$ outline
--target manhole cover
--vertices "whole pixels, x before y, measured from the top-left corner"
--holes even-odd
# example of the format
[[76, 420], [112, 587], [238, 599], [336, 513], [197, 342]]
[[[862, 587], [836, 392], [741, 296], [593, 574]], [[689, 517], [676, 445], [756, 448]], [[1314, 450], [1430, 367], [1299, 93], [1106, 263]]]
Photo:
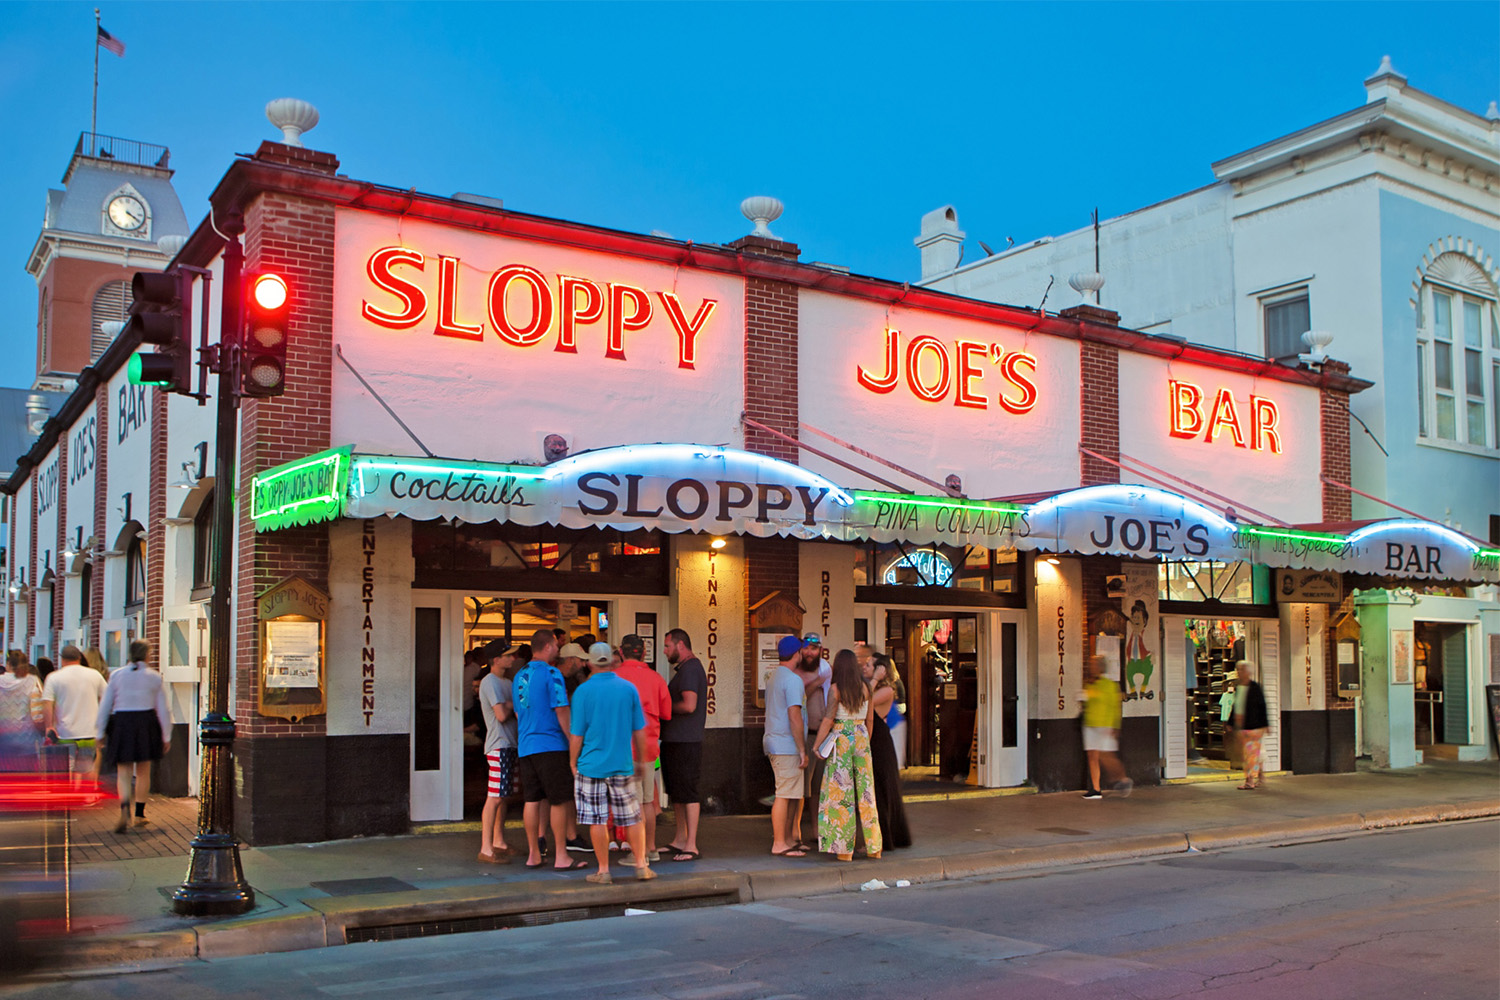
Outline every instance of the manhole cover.
[[374, 893], [400, 891], [414, 891], [416, 887], [401, 880], [391, 877], [372, 877], [366, 878], [309, 882], [310, 886], [326, 893], [331, 896], [347, 896]]

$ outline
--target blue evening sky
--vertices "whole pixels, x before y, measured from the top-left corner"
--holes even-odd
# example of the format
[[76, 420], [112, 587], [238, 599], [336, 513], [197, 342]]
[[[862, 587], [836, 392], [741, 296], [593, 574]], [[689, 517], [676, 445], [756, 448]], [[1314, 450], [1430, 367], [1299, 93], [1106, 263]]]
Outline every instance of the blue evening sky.
[[[953, 202], [975, 256], [981, 239], [994, 248], [1084, 226], [1095, 204], [1107, 218], [1208, 183], [1212, 161], [1363, 104], [1363, 82], [1387, 52], [1412, 85], [1482, 115], [1500, 92], [1500, 4], [1492, 3], [802, 3], [454, 3], [105, 3], [101, 23], [129, 47], [123, 59], [101, 51], [98, 132], [170, 146], [177, 190], [192, 224], [207, 214], [207, 195], [234, 157], [277, 135], [262, 115], [267, 100], [290, 95], [315, 103], [323, 117], [306, 144], [335, 153], [353, 178], [444, 195], [464, 190], [499, 197], [514, 210], [705, 242], [727, 242], [750, 231], [737, 206], [748, 194], [774, 194], [787, 204], [775, 233], [802, 246], [802, 258], [848, 265], [857, 272], [905, 281], [918, 273], [913, 239], [923, 212]], [[0, 3], [0, 173], [7, 186], [0, 235], [0, 385], [29, 385], [34, 374], [36, 290], [23, 268], [41, 225], [46, 189], [58, 186], [79, 133], [88, 129], [94, 30], [93, 3]]]

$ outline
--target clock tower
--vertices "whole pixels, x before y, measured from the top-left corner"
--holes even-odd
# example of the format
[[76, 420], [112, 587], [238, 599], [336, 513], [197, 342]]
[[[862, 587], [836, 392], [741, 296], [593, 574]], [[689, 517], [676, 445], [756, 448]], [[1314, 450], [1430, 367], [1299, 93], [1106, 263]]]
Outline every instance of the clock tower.
[[73, 377], [103, 354], [118, 328], [105, 325], [125, 320], [130, 304], [130, 279], [137, 270], [164, 270], [190, 230], [173, 185], [167, 147], [83, 132], [62, 180], [63, 190], [49, 190], [42, 229], [26, 265], [38, 286], [37, 347], [35, 389], [70, 389]]

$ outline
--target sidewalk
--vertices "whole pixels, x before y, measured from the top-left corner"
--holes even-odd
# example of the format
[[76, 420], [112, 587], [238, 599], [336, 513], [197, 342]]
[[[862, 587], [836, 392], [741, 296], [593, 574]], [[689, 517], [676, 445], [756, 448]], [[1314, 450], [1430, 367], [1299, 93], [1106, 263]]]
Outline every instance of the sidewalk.
[[[1354, 774], [1273, 777], [1263, 791], [1238, 791], [1234, 778], [1138, 789], [1129, 799], [1083, 800], [1079, 794], [973, 794], [907, 804], [915, 845], [877, 860], [841, 864], [822, 854], [799, 859], [771, 857], [767, 816], [704, 818], [698, 840], [704, 856], [695, 862], [655, 864], [659, 879], [639, 884], [621, 855], [615, 857], [616, 884], [596, 887], [583, 881], [584, 872], [527, 871], [523, 855], [504, 867], [476, 863], [477, 823], [446, 825], [443, 832], [242, 850], [243, 869], [257, 893], [257, 908], [243, 917], [192, 919], [172, 915], [168, 897], [184, 876], [187, 854], [175, 852], [182, 817], [196, 816], [193, 800], [152, 803], [153, 827], [121, 837], [80, 827], [75, 840], [91, 843], [129, 841], [104, 855], [129, 854], [128, 859], [78, 863], [75, 914], [92, 933], [68, 942], [67, 965], [144, 967], [165, 962], [327, 946], [347, 942], [509, 926], [621, 913], [628, 906], [651, 910], [808, 895], [857, 888], [868, 880], [923, 882], [1035, 868], [1350, 834], [1386, 826], [1500, 815], [1500, 762], [1438, 762], [1403, 771], [1365, 770]], [[669, 813], [657, 832], [662, 844], [673, 835]], [[508, 839], [524, 843], [516, 829]]]

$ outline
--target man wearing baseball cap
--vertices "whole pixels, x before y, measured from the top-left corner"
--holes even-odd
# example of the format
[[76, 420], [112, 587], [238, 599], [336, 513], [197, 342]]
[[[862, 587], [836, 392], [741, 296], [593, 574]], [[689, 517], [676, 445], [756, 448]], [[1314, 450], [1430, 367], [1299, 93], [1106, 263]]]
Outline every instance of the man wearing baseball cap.
[[577, 643], [569, 642], [562, 645], [558, 651], [556, 665], [563, 677], [568, 695], [570, 699], [581, 683], [587, 679], [588, 673], [586, 667], [587, 651]]
[[793, 634], [780, 639], [777, 647], [780, 664], [767, 680], [765, 696], [765, 723], [763, 747], [773, 770], [775, 789], [772, 810], [773, 839], [771, 854], [782, 857], [805, 857], [807, 852], [799, 845], [799, 833], [793, 822], [800, 813], [804, 790], [803, 770], [807, 767], [806, 728], [804, 720], [805, 685], [795, 668], [802, 656], [803, 641]]
[[814, 827], [812, 835], [806, 840], [802, 839], [803, 802], [798, 804], [793, 830], [797, 831], [799, 842], [810, 843], [816, 836], [816, 818], [822, 780], [826, 762], [811, 751], [820, 725], [828, 710], [828, 694], [832, 679], [832, 667], [823, 655], [822, 635], [810, 631], [802, 637], [803, 646], [800, 658], [795, 668], [805, 685], [805, 699], [804, 716], [807, 726], [806, 739], [809, 765], [805, 771], [804, 802], [812, 802], [811, 819]]
[[575, 800], [578, 824], [589, 824], [592, 845], [600, 869], [586, 877], [587, 881], [606, 885], [612, 881], [608, 848], [610, 821], [625, 828], [634, 859], [637, 880], [655, 879], [647, 859], [641, 808], [635, 790], [635, 761], [646, 757], [646, 719], [635, 686], [616, 676], [610, 645], [596, 642], [587, 652], [592, 674], [574, 696], [570, 721], [570, 762], [575, 778]]

